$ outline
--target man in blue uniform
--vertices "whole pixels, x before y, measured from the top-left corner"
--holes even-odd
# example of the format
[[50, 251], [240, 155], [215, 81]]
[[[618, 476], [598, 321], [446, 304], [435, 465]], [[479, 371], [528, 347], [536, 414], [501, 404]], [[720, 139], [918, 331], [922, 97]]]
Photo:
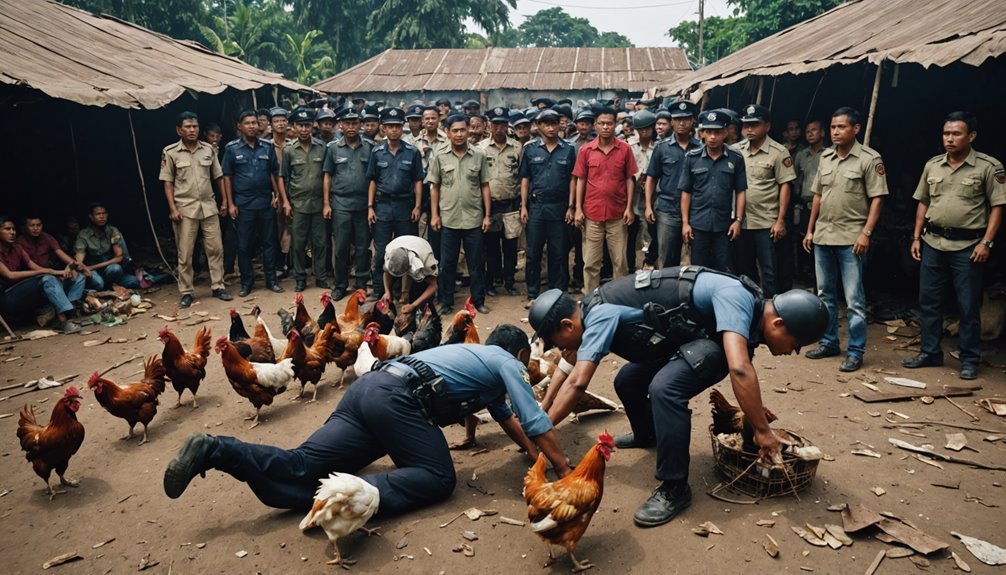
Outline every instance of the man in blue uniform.
[[[251, 291], [253, 283], [252, 255], [262, 246], [262, 263], [267, 288], [277, 293], [285, 291], [278, 284], [274, 266], [278, 241], [275, 208], [280, 199], [277, 181], [279, 167], [275, 147], [262, 141], [258, 136], [259, 125], [254, 111], [246, 110], [239, 115], [237, 128], [241, 136], [225, 147], [222, 164], [225, 199], [230, 211], [231, 218], [236, 219], [238, 230], [238, 255], [241, 286], [238, 297], [246, 297]], [[280, 203], [287, 204], [285, 196]]]
[[691, 421], [688, 400], [729, 375], [734, 393], [751, 426], [762, 458], [773, 463], [779, 460], [780, 443], [772, 431], [762, 403], [757, 375], [751, 361], [755, 347], [763, 342], [773, 355], [788, 354], [818, 339], [828, 325], [828, 314], [823, 302], [807, 291], [793, 290], [764, 301], [758, 288], [752, 281], [693, 265], [642, 272], [612, 281], [593, 291], [580, 305], [557, 289], [541, 294], [529, 312], [529, 322], [543, 340], [564, 350], [576, 350], [576, 362], [568, 376], [557, 370], [542, 405], [554, 423], [563, 420], [581, 398], [604, 355], [614, 353], [630, 361], [618, 373], [613, 383], [631, 425], [632, 433], [616, 437], [616, 446], [625, 448], [657, 446], [656, 477], [663, 482], [633, 516], [638, 525], [646, 527], [665, 524], [692, 502], [688, 476]]
[[739, 238], [744, 219], [747, 182], [744, 159], [740, 154], [725, 145], [727, 116], [721, 112], [709, 111], [699, 115], [699, 129], [703, 131], [704, 147], [686, 153], [678, 186], [681, 193], [682, 233], [684, 242], [692, 243], [691, 263], [728, 272], [734, 270], [731, 243]]
[[164, 487], [168, 497], [178, 498], [194, 477], [211, 469], [221, 470], [248, 484], [257, 497], [268, 506], [285, 509], [310, 509], [319, 481], [332, 472], [355, 473], [388, 454], [396, 468], [362, 476], [380, 490], [379, 516], [389, 516], [430, 505], [450, 497], [457, 479], [447, 442], [440, 430], [485, 407], [513, 441], [535, 459], [540, 449], [562, 477], [571, 471], [549, 419], [535, 401], [526, 367], [531, 352], [526, 333], [516, 326], [502, 325], [494, 330], [484, 345], [450, 344], [380, 364], [351, 387], [326, 422], [301, 445], [291, 450], [241, 441], [233, 437], [193, 434], [165, 470]]
[[383, 280], [382, 264], [386, 245], [396, 236], [418, 234], [418, 222], [422, 197], [422, 183], [424, 176], [420, 152], [416, 147], [402, 140], [404, 112], [397, 108], [386, 108], [380, 114], [385, 140], [373, 148], [367, 168], [367, 176], [370, 181], [368, 196], [368, 220], [371, 225], [375, 249], [375, 263], [372, 273], [374, 293], [378, 293]]

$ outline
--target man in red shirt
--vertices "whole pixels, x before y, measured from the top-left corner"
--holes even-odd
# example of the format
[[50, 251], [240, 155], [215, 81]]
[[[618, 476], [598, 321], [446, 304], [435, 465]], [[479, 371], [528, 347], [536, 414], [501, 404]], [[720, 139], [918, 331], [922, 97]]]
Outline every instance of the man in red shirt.
[[584, 227], [583, 240], [585, 294], [599, 287], [601, 261], [605, 242], [613, 264], [613, 279], [627, 275], [626, 248], [628, 226], [634, 221], [633, 203], [634, 179], [637, 167], [631, 148], [627, 143], [614, 137], [616, 112], [610, 108], [602, 108], [596, 112], [595, 127], [597, 138], [581, 147], [572, 175], [577, 178], [575, 224]]
[[43, 231], [43, 224], [41, 218], [36, 215], [31, 215], [25, 218], [22, 233], [15, 240], [25, 251], [33, 262], [42, 267], [48, 267], [62, 263], [64, 268], [69, 268], [71, 278], [76, 276], [76, 261], [64, 251], [54, 237]]

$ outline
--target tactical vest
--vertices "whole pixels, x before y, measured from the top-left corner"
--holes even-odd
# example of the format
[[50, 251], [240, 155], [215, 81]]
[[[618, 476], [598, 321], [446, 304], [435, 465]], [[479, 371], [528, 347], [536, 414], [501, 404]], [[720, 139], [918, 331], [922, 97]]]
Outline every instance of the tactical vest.
[[[704, 318], [694, 307], [692, 295], [696, 278], [700, 272], [734, 276], [699, 266], [681, 266], [654, 270], [641, 270], [634, 275], [612, 281], [596, 289], [583, 302], [583, 315], [585, 319], [594, 306], [605, 303], [643, 310], [643, 321], [635, 323], [620, 322], [609, 350], [632, 363], [667, 361], [677, 353], [682, 345], [695, 340], [706, 339], [722, 343], [716, 329], [715, 318]], [[755, 297], [756, 301], [751, 332], [761, 319], [764, 300], [760, 288], [746, 276], [737, 278]]]

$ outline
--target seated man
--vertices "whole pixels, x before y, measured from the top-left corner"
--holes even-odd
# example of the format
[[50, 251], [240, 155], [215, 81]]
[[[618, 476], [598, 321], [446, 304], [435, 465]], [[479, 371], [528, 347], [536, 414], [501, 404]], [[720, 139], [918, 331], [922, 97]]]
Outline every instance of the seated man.
[[16, 238], [16, 243], [22, 247], [33, 262], [42, 267], [59, 266], [75, 271], [78, 267], [76, 261], [66, 253], [55, 238], [43, 230], [43, 224], [41, 218], [36, 215], [31, 215], [24, 219], [22, 234]]
[[[47, 302], [52, 305], [56, 312], [58, 320], [57, 329], [66, 333], [74, 333], [81, 330], [79, 325], [69, 319], [69, 315], [74, 311], [73, 301], [79, 300], [83, 294], [84, 286], [84, 276], [76, 274], [72, 268], [68, 267], [62, 270], [56, 270], [36, 264], [19, 244], [15, 242], [16, 232], [13, 220], [0, 215], [0, 283], [2, 287], [0, 294], [0, 315], [13, 318], [21, 319], [28, 313]], [[64, 289], [61, 279], [72, 281], [68, 294]]]
[[404, 314], [410, 314], [435, 296], [437, 292], [438, 263], [429, 243], [419, 236], [398, 236], [388, 244], [385, 250], [384, 271], [383, 279], [384, 291], [382, 299], [391, 300], [393, 278], [403, 278], [407, 275], [412, 286], [408, 289], [403, 281], [401, 299], [406, 302], [399, 311]]
[[134, 289], [140, 287], [139, 281], [134, 277], [124, 275], [123, 264], [126, 258], [123, 246], [122, 236], [118, 229], [108, 223], [108, 210], [102, 203], [93, 203], [88, 214], [91, 225], [80, 230], [77, 236], [74, 247], [76, 261], [82, 266], [82, 273], [87, 277], [87, 286], [99, 291], [110, 288], [116, 283], [128, 288]]
[[332, 472], [356, 473], [388, 454], [396, 468], [361, 476], [380, 491], [379, 515], [386, 517], [443, 501], [452, 494], [457, 479], [446, 439], [437, 426], [452, 425], [485, 406], [511, 439], [536, 460], [539, 448], [552, 463], [560, 478], [571, 472], [548, 416], [539, 407], [527, 382], [530, 350], [526, 333], [514, 325], [500, 325], [489, 337], [485, 345], [447, 345], [386, 362], [377, 370], [367, 373], [350, 387], [328, 420], [301, 445], [291, 450], [241, 441], [232, 437], [192, 434], [163, 474], [165, 494], [177, 499], [195, 476], [216, 468], [246, 483], [265, 505], [285, 509], [310, 509], [320, 480]]

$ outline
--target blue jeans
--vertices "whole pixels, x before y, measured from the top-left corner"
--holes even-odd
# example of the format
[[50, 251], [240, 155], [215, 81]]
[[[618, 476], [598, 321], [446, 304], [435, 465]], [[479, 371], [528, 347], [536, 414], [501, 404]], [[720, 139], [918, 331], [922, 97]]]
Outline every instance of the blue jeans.
[[483, 304], [485, 296], [483, 247], [485, 235], [481, 228], [457, 229], [442, 227], [441, 232], [440, 273], [438, 277], [438, 298], [443, 306], [453, 307], [456, 271], [462, 245], [464, 246], [468, 271], [471, 281], [470, 293], [473, 304], [479, 306]]
[[548, 289], [558, 288], [565, 292], [569, 284], [568, 254], [569, 249], [565, 242], [567, 237], [566, 225], [562, 217], [556, 218], [548, 218], [542, 212], [546, 209], [539, 204], [531, 203], [526, 230], [526, 239], [527, 243], [525, 273], [529, 299], [534, 299], [539, 295], [541, 283], [541, 263], [544, 249], [547, 243], [548, 255]]
[[37, 308], [47, 302], [53, 306], [57, 313], [64, 313], [73, 310], [73, 302], [79, 300], [83, 295], [86, 279], [83, 274], [78, 274], [75, 279], [62, 281], [55, 276], [47, 274], [29, 277], [5, 288], [0, 296], [0, 311], [3, 316], [20, 319], [29, 315]]
[[984, 264], [977, 264], [970, 261], [974, 246], [956, 251], [940, 251], [923, 242], [920, 275], [919, 303], [921, 310], [921, 352], [942, 355], [940, 343], [943, 333], [943, 306], [947, 289], [952, 284], [960, 313], [959, 342], [961, 364], [977, 365], [981, 358], [980, 341], [981, 330], [980, 309], [982, 297], [981, 287]]
[[[123, 285], [125, 287], [129, 287], [122, 283], [124, 277], [124, 270], [120, 264], [111, 264], [101, 269], [92, 271], [91, 277], [87, 283], [88, 287], [98, 291], [109, 289], [115, 284]], [[137, 281], [136, 287], [140, 287]]]
[[840, 349], [837, 315], [838, 303], [837, 297], [839, 282], [841, 282], [847, 307], [848, 326], [849, 332], [848, 355], [860, 357], [864, 356], [867, 337], [866, 304], [863, 276], [866, 255], [853, 255], [852, 246], [824, 246], [814, 244], [814, 251], [818, 294], [826, 305], [829, 315], [829, 323], [826, 331], [820, 341], [821, 346], [831, 349]]
[[254, 272], [252, 266], [252, 258], [260, 244], [262, 248], [262, 263], [266, 285], [272, 285], [276, 283], [276, 275], [274, 266], [278, 243], [278, 235], [275, 210], [271, 208], [257, 209], [240, 208], [238, 212], [237, 224], [238, 234], [238, 262], [242, 287], [250, 288], [254, 282]]
[[275, 508], [305, 510], [310, 508], [320, 480], [333, 472], [355, 473], [388, 454], [396, 469], [360, 476], [367, 482], [377, 487], [380, 493], [379, 515], [385, 517], [402, 513], [445, 500], [455, 490], [456, 474], [446, 440], [441, 430], [426, 420], [404, 381], [385, 372], [370, 372], [361, 377], [359, 383], [350, 387], [328, 420], [297, 448], [287, 450], [271, 446], [244, 442], [232, 437], [215, 437], [205, 467], [218, 469], [246, 483], [264, 504]]

